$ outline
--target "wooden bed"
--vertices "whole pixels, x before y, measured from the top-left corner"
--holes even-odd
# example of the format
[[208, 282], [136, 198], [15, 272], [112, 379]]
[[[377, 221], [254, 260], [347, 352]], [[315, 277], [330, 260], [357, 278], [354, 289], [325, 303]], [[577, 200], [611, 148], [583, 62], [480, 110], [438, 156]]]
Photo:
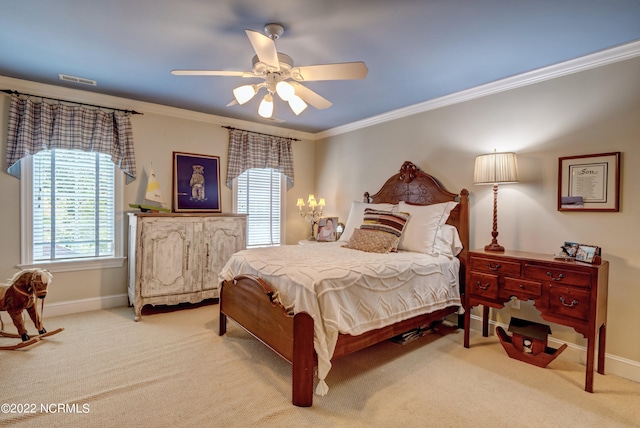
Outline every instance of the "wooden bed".
[[[274, 301], [274, 291], [267, 282], [254, 275], [238, 275], [231, 281], [224, 281], [220, 290], [220, 304], [219, 335], [225, 335], [227, 318], [231, 318], [247, 331], [292, 364], [292, 401], [295, 406], [311, 407], [313, 399], [314, 369], [317, 363], [317, 356], [314, 349], [314, 326], [312, 317], [304, 312], [288, 315], [284, 307]], [[463, 245], [463, 250], [458, 256], [460, 263], [460, 288], [463, 295], [466, 266], [466, 255], [469, 244], [469, 217], [468, 192], [465, 188], [458, 194], [450, 193], [433, 177], [421, 171], [413, 163], [406, 161], [399, 172], [388, 179], [379, 191], [371, 196], [367, 191], [364, 195], [365, 202], [396, 204], [403, 201], [413, 204], [427, 205], [451, 201], [460, 202], [451, 213], [447, 223], [456, 227]], [[452, 306], [441, 310], [409, 319], [355, 336], [340, 334], [331, 361], [413, 329], [434, 322], [458, 311], [459, 306]]]

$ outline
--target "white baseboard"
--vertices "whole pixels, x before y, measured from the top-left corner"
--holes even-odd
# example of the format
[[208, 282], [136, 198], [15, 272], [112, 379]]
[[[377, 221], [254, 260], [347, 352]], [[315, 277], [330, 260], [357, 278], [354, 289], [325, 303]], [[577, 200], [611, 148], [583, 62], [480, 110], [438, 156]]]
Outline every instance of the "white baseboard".
[[45, 304], [44, 316], [51, 317], [103, 309], [126, 306], [129, 304], [127, 294], [119, 294], [96, 298], [92, 298], [69, 301], [67, 301]]
[[[640, 382], [640, 362], [627, 359], [607, 353], [605, 353], [605, 374], [611, 374], [631, 380], [636, 382]], [[567, 348], [563, 352], [560, 358], [565, 358], [582, 365], [586, 365], [586, 348], [572, 343], [564, 342], [549, 336], [548, 341], [552, 347], [558, 347], [565, 343], [567, 344]], [[482, 331], [482, 320], [480, 316], [475, 315], [471, 315], [471, 330]], [[495, 335], [495, 328], [499, 326], [506, 330], [508, 329], [508, 325], [491, 320], [489, 322], [489, 335]]]

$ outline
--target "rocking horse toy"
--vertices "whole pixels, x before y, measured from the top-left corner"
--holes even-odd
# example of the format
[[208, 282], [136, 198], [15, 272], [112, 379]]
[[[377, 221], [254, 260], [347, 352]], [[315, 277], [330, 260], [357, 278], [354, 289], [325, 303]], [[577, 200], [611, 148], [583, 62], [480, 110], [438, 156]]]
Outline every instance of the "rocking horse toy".
[[[21, 338], [22, 342], [9, 346], [0, 346], [0, 350], [13, 350], [29, 346], [39, 341], [43, 338], [56, 334], [64, 330], [60, 328], [48, 333], [42, 324], [41, 313], [43, 308], [48, 286], [52, 281], [52, 275], [47, 270], [34, 268], [21, 271], [15, 274], [6, 285], [0, 283], [0, 311], [8, 312], [19, 334], [8, 333], [4, 331], [4, 323], [0, 317], [0, 337]], [[39, 334], [32, 337], [28, 334], [24, 324], [23, 312], [26, 309]], [[41, 300], [41, 308], [39, 313], [36, 302], [37, 298]]]

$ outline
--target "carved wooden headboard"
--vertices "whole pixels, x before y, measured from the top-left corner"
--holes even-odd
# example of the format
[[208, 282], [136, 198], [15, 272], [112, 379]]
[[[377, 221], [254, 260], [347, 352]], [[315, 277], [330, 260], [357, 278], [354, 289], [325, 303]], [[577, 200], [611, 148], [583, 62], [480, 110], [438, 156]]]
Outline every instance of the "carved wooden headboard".
[[464, 249], [458, 256], [461, 261], [461, 281], [464, 281], [464, 274], [466, 266], [466, 254], [469, 247], [469, 191], [463, 188], [459, 194], [452, 193], [446, 190], [436, 178], [422, 171], [410, 161], [405, 161], [401, 167], [399, 172], [389, 178], [378, 192], [372, 195], [366, 191], [364, 195], [364, 201], [372, 203], [389, 203], [396, 204], [402, 201], [413, 204], [428, 205], [452, 201], [459, 202], [458, 206], [452, 211], [447, 223], [457, 227]]

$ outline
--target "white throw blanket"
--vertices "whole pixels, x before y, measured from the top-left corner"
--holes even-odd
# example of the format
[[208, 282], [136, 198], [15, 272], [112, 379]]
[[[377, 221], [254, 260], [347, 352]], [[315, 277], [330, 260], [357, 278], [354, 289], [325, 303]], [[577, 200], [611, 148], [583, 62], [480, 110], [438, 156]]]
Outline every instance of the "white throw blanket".
[[220, 280], [229, 280], [240, 274], [254, 274], [268, 282], [278, 293], [281, 302], [291, 313], [308, 312], [314, 320], [314, 347], [318, 357], [318, 373], [319, 383], [315, 392], [323, 396], [329, 390], [324, 380], [331, 367], [331, 360], [339, 333], [356, 335], [422, 314], [428, 313], [454, 305], [461, 306], [458, 275], [459, 269], [459, 259], [445, 256], [432, 256], [411, 252], [383, 254], [369, 253], [341, 247], [341, 243], [319, 243], [308, 245], [291, 245], [276, 247], [248, 249], [235, 253], [220, 273]]

